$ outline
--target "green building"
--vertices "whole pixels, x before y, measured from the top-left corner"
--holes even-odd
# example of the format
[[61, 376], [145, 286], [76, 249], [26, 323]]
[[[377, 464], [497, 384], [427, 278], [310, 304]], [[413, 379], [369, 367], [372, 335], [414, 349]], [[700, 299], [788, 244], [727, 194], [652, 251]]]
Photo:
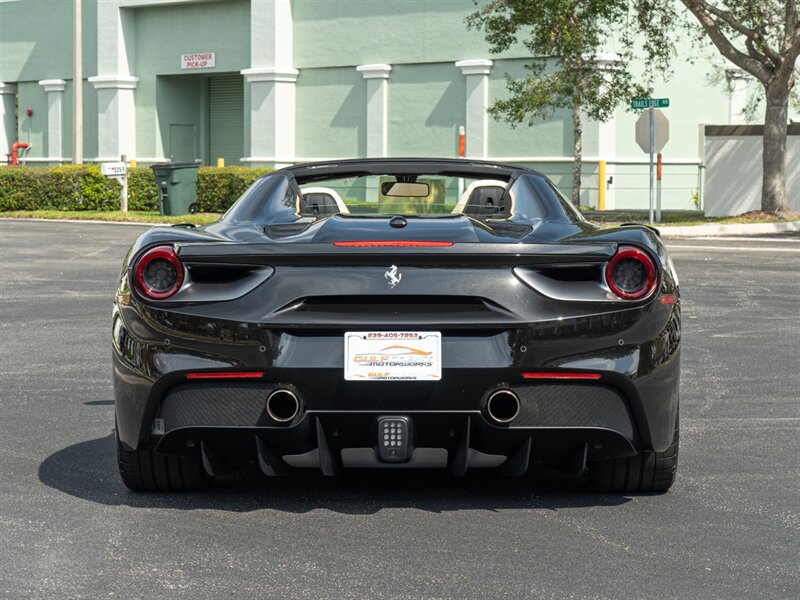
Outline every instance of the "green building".
[[[82, 6], [83, 55], [84, 161], [117, 161], [122, 154], [143, 164], [170, 160], [232, 165], [280, 165], [311, 160], [374, 156], [456, 156], [459, 126], [466, 127], [466, 156], [530, 165], [550, 175], [569, 192], [573, 142], [570, 115], [565, 111], [529, 126], [513, 128], [488, 116], [485, 107], [506, 93], [505, 75], [522, 76], [526, 57], [523, 46], [493, 57], [479, 31], [467, 31], [463, 19], [476, 8], [473, 0], [84, 0]], [[30, 143], [21, 160], [30, 166], [71, 162], [72, 134], [72, 0], [0, 0], [0, 94], [2, 101], [0, 156], [16, 141]], [[691, 64], [680, 61], [673, 79], [657, 86], [656, 97], [669, 97], [670, 140], [664, 151], [664, 207], [692, 209], [692, 196], [698, 186], [703, 145], [702, 124], [740, 123], [748, 85], [738, 72], [729, 71], [730, 87], [707, 82], [715, 55], [711, 52]], [[607, 160], [607, 208], [644, 208], [647, 204], [647, 157], [634, 141], [635, 114], [621, 109], [608, 123], [588, 122], [584, 128], [584, 205], [595, 205], [598, 191], [597, 160]]]

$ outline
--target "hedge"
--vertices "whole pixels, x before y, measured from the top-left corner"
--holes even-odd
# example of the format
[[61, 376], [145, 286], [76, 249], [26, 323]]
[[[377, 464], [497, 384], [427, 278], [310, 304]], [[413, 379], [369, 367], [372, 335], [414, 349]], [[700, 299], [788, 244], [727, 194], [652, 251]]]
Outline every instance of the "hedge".
[[[98, 166], [61, 166], [57, 167], [0, 167], [0, 211], [29, 210], [81, 210], [104, 211], [119, 210], [120, 183], [103, 176]], [[129, 209], [134, 210], [158, 210], [158, 196], [151, 169], [145, 168], [129, 169]]]
[[[33, 167], [0, 167], [0, 211], [31, 210], [81, 210], [106, 211], [119, 210], [119, 183], [101, 175], [99, 166], [85, 166]], [[197, 203], [199, 212], [223, 212], [259, 177], [273, 171], [268, 168], [227, 167], [223, 168], [201, 168], [198, 173], [197, 192]], [[159, 207], [158, 194], [151, 168], [128, 169], [129, 210], [157, 211]]]
[[197, 203], [199, 212], [225, 212], [254, 181], [265, 174], [271, 173], [274, 169], [257, 167], [234, 167], [221, 168], [211, 167], [204, 167], [199, 169], [197, 183]]
[[154, 211], [159, 211], [159, 200], [157, 187], [155, 183], [153, 173], [150, 168], [145, 168], [140, 167], [128, 170], [128, 204], [129, 210]]

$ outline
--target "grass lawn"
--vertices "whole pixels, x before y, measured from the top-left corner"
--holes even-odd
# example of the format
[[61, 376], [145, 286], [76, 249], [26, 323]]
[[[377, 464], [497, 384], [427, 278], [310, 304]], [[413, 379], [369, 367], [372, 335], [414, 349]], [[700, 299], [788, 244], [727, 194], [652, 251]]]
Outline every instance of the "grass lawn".
[[[755, 211], [732, 217], [704, 217], [702, 211], [662, 211], [662, 220], [654, 226], [690, 226], [714, 224], [740, 224], [790, 222], [800, 220], [800, 213], [792, 211], [779, 214]], [[606, 212], [592, 211], [587, 211], [583, 214], [588, 220], [601, 226], [608, 227], [616, 226], [622, 223], [648, 223], [648, 211], [633, 211], [629, 212], [619, 211]]]
[[[160, 224], [172, 224], [189, 223], [197, 225], [205, 225], [215, 222], [222, 215], [218, 213], [202, 213], [173, 216], [162, 216], [156, 211], [73, 211], [37, 210], [35, 211], [20, 211], [0, 212], [0, 218], [23, 218], [121, 221]], [[663, 211], [661, 222], [655, 226], [689, 226], [711, 224], [760, 223], [800, 221], [800, 213], [792, 211], [778, 214], [756, 211], [733, 217], [716, 217], [706, 218], [701, 211]], [[629, 212], [617, 211], [602, 212], [596, 211], [585, 211], [584, 216], [590, 221], [604, 227], [612, 227], [624, 223], [648, 223], [648, 211], [633, 211]]]
[[206, 225], [217, 221], [222, 214], [216, 213], [202, 213], [171, 216], [160, 215], [158, 211], [131, 211], [127, 212], [117, 211], [69, 211], [47, 210], [36, 210], [34, 211], [12, 211], [0, 213], [0, 218], [22, 218], [88, 220], [151, 223], [159, 224], [164, 223], [174, 224], [191, 223], [197, 225]]

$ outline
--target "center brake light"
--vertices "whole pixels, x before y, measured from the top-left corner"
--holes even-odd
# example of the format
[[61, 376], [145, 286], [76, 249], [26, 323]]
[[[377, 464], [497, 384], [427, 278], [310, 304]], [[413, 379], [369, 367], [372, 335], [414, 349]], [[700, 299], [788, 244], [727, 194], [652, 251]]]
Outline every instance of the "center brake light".
[[339, 247], [449, 247], [453, 245], [453, 241], [436, 241], [414, 240], [359, 240], [355, 241], [343, 241], [333, 242], [333, 245]]

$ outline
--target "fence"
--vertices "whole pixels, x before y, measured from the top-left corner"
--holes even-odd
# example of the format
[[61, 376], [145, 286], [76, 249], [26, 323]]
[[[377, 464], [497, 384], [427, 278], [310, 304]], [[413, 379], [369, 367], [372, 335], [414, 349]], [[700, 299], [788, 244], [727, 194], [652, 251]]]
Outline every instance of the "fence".
[[[644, 210], [649, 208], [649, 163], [647, 158], [613, 159], [606, 161], [606, 209]], [[703, 198], [703, 163], [698, 159], [668, 159], [663, 160], [662, 208], [666, 210], [702, 210]], [[527, 157], [492, 157], [488, 160], [524, 165], [537, 170], [550, 177], [567, 196], [571, 196], [572, 184], [572, 159], [560, 157], [537, 158]], [[598, 158], [589, 156], [582, 161], [581, 206], [597, 208], [599, 195]]]

